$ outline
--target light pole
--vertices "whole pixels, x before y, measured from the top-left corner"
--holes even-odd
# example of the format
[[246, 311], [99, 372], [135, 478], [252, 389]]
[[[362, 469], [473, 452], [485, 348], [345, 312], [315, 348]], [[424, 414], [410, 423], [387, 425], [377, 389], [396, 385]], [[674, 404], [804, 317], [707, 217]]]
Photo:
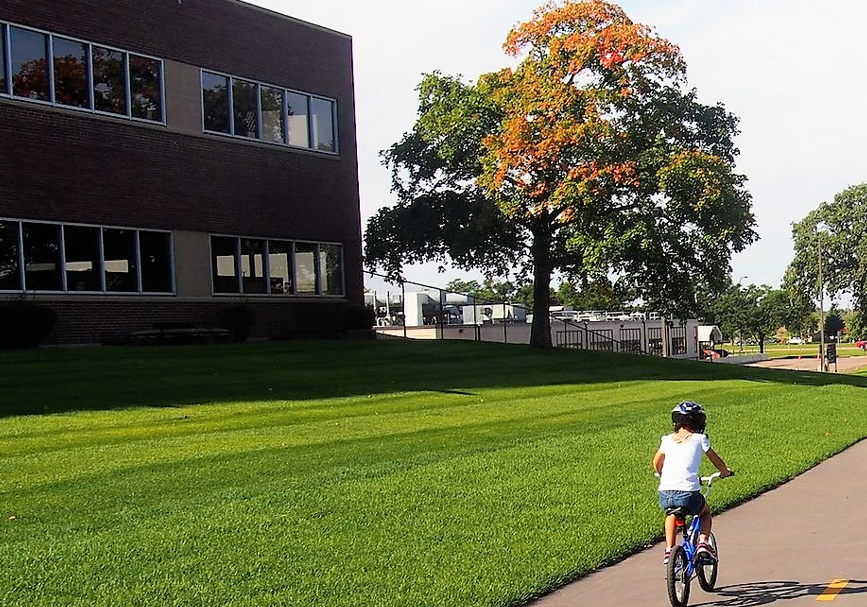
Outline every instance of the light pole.
[[[743, 313], [742, 309], [738, 315], [740, 339], [739, 350], [742, 355], [744, 351], [743, 328], [743, 319], [742, 315]], [[741, 282], [748, 277], [747, 276], [743, 276], [738, 279], [737, 285], [739, 298], [740, 298], [741, 288]]]
[[827, 225], [820, 223], [816, 227], [816, 232], [818, 251], [818, 282], [820, 310], [820, 321], [819, 325], [820, 337], [820, 351], [819, 356], [820, 360], [819, 371], [824, 372], [827, 370], [825, 364], [825, 320], [823, 294], [824, 290], [823, 277], [822, 248], [822, 234], [827, 232]]

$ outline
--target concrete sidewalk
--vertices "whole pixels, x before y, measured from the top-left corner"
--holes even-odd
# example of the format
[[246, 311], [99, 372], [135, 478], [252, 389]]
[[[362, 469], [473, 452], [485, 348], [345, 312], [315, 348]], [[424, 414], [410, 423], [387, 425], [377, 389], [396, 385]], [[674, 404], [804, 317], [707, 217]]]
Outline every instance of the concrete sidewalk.
[[[863, 473], [867, 459], [867, 441], [863, 441], [786, 484], [734, 509], [714, 517], [714, 531], [719, 543], [720, 562], [716, 593], [705, 593], [693, 579], [689, 604], [722, 607], [756, 607], [768, 605], [791, 607], [815, 604], [817, 600], [845, 607], [867, 607], [867, 476]], [[669, 605], [662, 559], [662, 548], [661, 543], [620, 563], [590, 575], [532, 604], [536, 607], [663, 607]], [[849, 582], [838, 594], [825, 594], [831, 582], [840, 578]]]

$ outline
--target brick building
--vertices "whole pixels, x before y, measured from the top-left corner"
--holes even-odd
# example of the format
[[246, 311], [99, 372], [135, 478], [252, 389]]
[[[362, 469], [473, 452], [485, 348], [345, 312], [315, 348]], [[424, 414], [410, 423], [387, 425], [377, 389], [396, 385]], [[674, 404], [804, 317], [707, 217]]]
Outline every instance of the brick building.
[[77, 343], [111, 340], [165, 321], [213, 326], [218, 308], [243, 301], [258, 313], [254, 336], [273, 337], [341, 330], [346, 306], [362, 302], [363, 289], [351, 37], [233, 0], [51, 0], [4, 0], [0, 5], [0, 301], [23, 296], [53, 306], [59, 318], [50, 342]]

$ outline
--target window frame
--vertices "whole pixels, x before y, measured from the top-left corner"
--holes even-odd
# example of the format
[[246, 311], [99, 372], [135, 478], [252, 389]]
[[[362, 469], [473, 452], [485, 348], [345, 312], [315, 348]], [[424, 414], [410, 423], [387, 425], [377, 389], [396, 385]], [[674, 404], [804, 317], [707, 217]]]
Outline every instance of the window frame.
[[[18, 293], [29, 293], [79, 295], [130, 296], [153, 296], [160, 297], [177, 296], [176, 268], [175, 257], [174, 234], [169, 230], [137, 228], [125, 226], [46, 221], [7, 217], [0, 216], [0, 221], [17, 224], [17, 240], [20, 289], [12, 290], [0, 289], [1, 294]], [[30, 289], [27, 284], [25, 251], [23, 228], [24, 223], [45, 225], [55, 227], [59, 234], [59, 254], [61, 290]], [[66, 242], [66, 228], [90, 228], [98, 230], [99, 278], [101, 290], [78, 291], [69, 289], [67, 277]], [[122, 230], [132, 232], [134, 236], [135, 272], [135, 291], [108, 291], [105, 273], [105, 245], [104, 238], [106, 230]], [[168, 236], [168, 247], [169, 263], [167, 269], [169, 273], [169, 281], [172, 291], [144, 291], [142, 281], [142, 268], [140, 238], [141, 232], [159, 233]]]
[[[6, 62], [7, 82], [6, 90], [0, 90], [0, 97], [9, 98], [19, 101], [49, 106], [67, 110], [78, 111], [145, 124], [167, 126], [165, 72], [165, 62], [162, 58], [68, 35], [7, 21], [0, 21], [0, 31], [5, 32], [5, 36], [0, 36], [0, 43], [4, 44]], [[16, 28], [47, 36], [46, 51], [46, 68], [48, 83], [48, 100], [32, 99], [15, 95], [12, 84], [11, 63], [11, 28]], [[88, 104], [85, 108], [57, 102], [55, 87], [54, 52], [54, 37], [86, 45], [86, 75], [88, 83]], [[95, 95], [93, 89], [95, 81], [93, 67], [93, 46], [123, 54], [123, 71], [125, 86], [125, 113], [115, 113], [96, 109]], [[160, 104], [159, 121], [134, 116], [132, 110], [130, 67], [130, 54], [158, 62], [160, 73], [159, 80], [159, 92]]]
[[[218, 298], [234, 297], [255, 298], [287, 298], [346, 299], [346, 289], [345, 247], [344, 243], [252, 236], [241, 236], [219, 233], [209, 233], [209, 245], [211, 284], [212, 296]], [[239, 291], [231, 293], [216, 291], [214, 281], [215, 276], [213, 238], [233, 239], [235, 246], [234, 264]], [[263, 271], [266, 288], [264, 293], [244, 292], [241, 255], [243, 250], [242, 240], [264, 241]], [[285, 244], [287, 249], [288, 278], [291, 283], [290, 292], [276, 293], [272, 291], [271, 282], [272, 277], [270, 256], [272, 253], [271, 242]], [[337, 247], [339, 251], [338, 258], [341, 270], [340, 293], [332, 294], [323, 292], [322, 266], [320, 258], [325, 246]], [[314, 291], [298, 292], [298, 281], [296, 249], [299, 244], [312, 246], [313, 250]]]
[[[235, 75], [210, 68], [200, 67], [199, 74], [201, 123], [204, 134], [230, 138], [239, 140], [314, 152], [318, 154], [340, 156], [338, 118], [338, 101], [334, 98], [323, 95], [315, 94], [250, 78]], [[204, 80], [205, 73], [227, 79], [227, 91], [229, 111], [229, 132], [216, 131], [205, 129]], [[234, 89], [236, 81], [252, 83], [256, 90], [257, 136], [253, 137], [235, 134]], [[264, 132], [261, 92], [263, 88], [275, 89], [282, 92], [283, 102], [281, 118], [283, 122], [282, 141], [275, 141], [265, 137]], [[331, 121], [334, 144], [334, 150], [319, 150], [314, 145], [311, 102], [313, 98], [329, 103], [331, 108]], [[289, 142], [290, 135], [288, 105], [290, 94], [300, 95], [306, 98], [307, 114], [306, 112], [307, 145], [297, 145]]]

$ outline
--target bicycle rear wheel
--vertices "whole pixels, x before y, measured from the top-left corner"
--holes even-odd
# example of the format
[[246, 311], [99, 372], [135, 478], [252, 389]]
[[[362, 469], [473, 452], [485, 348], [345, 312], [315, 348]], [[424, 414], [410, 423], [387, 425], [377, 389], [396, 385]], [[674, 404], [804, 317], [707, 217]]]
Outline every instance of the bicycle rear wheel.
[[668, 594], [672, 607], [686, 607], [688, 603], [690, 588], [690, 576], [688, 572], [688, 559], [685, 551], [680, 545], [676, 545], [672, 549], [669, 562], [667, 566], [666, 575]]
[[715, 537], [712, 532], [707, 538], [707, 542], [713, 549], [718, 558], [710, 563], [696, 566], [699, 583], [702, 589], [708, 592], [712, 592], [714, 590], [718, 572], [718, 564], [719, 552]]

